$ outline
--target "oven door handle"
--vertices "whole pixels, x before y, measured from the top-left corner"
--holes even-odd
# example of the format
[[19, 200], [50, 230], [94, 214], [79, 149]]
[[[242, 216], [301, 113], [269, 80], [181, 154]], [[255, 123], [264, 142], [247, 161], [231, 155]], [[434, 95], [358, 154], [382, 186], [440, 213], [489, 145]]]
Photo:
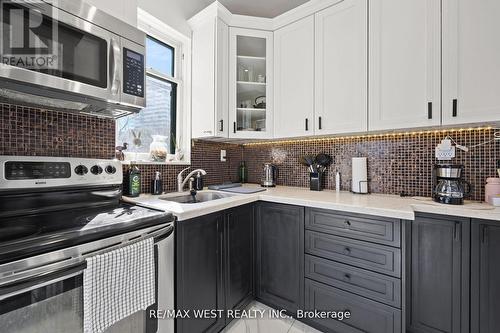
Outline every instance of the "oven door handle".
[[75, 276], [81, 274], [86, 267], [86, 261], [82, 261], [65, 267], [61, 269], [57, 269], [52, 271], [48, 271], [30, 276], [12, 283], [0, 286], [0, 300], [3, 300], [44, 286], [67, 279]]
[[172, 226], [170, 226], [165, 229], [161, 231], [161, 233], [154, 235], [154, 242], [155, 244], [158, 243], [167, 238], [174, 232], [174, 227]]

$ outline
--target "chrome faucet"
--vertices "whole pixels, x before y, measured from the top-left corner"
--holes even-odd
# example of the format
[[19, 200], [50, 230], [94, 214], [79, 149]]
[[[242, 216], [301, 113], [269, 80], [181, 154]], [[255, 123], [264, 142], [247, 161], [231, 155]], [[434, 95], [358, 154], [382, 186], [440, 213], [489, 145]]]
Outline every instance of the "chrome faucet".
[[201, 169], [196, 169], [191, 172], [183, 179], [182, 174], [187, 170], [191, 168], [189, 167], [187, 167], [180, 172], [177, 177], [178, 188], [178, 192], [182, 192], [184, 187], [188, 180], [193, 179], [192, 176], [197, 173], [199, 172], [203, 175], [206, 175], [207, 173], [205, 170]]

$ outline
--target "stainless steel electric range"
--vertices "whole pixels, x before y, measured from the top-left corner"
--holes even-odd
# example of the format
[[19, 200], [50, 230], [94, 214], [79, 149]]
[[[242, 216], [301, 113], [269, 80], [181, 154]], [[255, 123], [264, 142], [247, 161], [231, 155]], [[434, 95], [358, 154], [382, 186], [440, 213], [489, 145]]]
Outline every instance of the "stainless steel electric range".
[[[0, 156], [0, 326], [2, 332], [61, 332], [83, 332], [83, 298], [82, 273], [86, 266], [86, 257], [116, 249], [138, 240], [153, 237], [155, 241], [156, 285], [156, 303], [148, 309], [173, 309], [173, 216], [168, 213], [122, 202], [122, 167], [120, 161], [69, 158]], [[106, 332], [173, 332], [173, 324], [147, 317], [148, 311], [143, 311], [126, 318], [110, 328]]]

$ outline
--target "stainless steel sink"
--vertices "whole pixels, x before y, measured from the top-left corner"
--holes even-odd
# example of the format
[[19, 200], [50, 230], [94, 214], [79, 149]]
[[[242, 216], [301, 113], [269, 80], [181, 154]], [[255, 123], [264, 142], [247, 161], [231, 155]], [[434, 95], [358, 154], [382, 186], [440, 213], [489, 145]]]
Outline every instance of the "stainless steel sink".
[[170, 201], [185, 204], [191, 204], [205, 202], [224, 198], [234, 196], [231, 194], [216, 192], [199, 192], [194, 196], [189, 193], [178, 195], [170, 195], [159, 197], [160, 200]]

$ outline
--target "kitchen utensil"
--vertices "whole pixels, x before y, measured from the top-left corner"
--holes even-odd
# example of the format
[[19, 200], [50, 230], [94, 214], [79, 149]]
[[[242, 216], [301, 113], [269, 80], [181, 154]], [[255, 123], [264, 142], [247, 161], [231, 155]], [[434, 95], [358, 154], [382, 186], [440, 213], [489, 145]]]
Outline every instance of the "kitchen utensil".
[[305, 155], [303, 158], [306, 163], [306, 165], [308, 165], [311, 172], [315, 172], [317, 171], [315, 165], [315, 158], [314, 156], [309, 154], [310, 155]]
[[446, 204], [459, 205], [463, 204], [463, 200], [470, 195], [472, 188], [471, 184], [463, 179], [464, 167], [463, 165], [444, 164], [438, 164], [433, 166], [433, 181], [434, 185], [433, 192], [433, 200], [437, 202]]
[[333, 159], [331, 156], [323, 153], [319, 154], [315, 157], [315, 162], [318, 166], [319, 165], [326, 167], [332, 163]]
[[274, 164], [270, 163], [265, 163], [264, 166], [263, 171], [263, 175], [261, 181], [261, 186], [264, 187], [274, 187], [276, 186], [277, 172], [277, 168]]
[[265, 109], [266, 107], [266, 96], [259, 96], [255, 98], [255, 103], [253, 107], [257, 109]]
[[323, 153], [317, 155], [314, 160], [314, 165], [316, 166], [316, 170], [323, 172], [325, 171], [327, 166], [331, 164], [333, 159], [332, 158], [331, 156]]

